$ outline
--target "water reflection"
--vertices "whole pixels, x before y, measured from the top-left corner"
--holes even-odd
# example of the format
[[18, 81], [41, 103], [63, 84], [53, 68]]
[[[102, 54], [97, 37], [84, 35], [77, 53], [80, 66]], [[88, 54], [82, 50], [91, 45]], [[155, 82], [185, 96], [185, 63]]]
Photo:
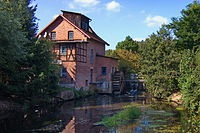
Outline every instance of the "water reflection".
[[[104, 102], [101, 102], [105, 104], [101, 105], [95, 106], [86, 106], [78, 107], [74, 109], [74, 114], [73, 121], [71, 120], [63, 131], [62, 133], [133, 133], [147, 133], [164, 132], [168, 133], [172, 132], [174, 133], [179, 132], [180, 124], [179, 119], [177, 115], [177, 112], [174, 112], [173, 108], [169, 107], [162, 103], [162, 106], [157, 105], [151, 106], [148, 105], [152, 105], [147, 101], [142, 100], [140, 101], [138, 100], [130, 103], [130, 102], [129, 100], [129, 103], [127, 98], [122, 98], [121, 96], [121, 100], [117, 99], [113, 100], [114, 99], [109, 99], [109, 103], [108, 100], [106, 104], [104, 100]], [[132, 106], [140, 107], [141, 108], [143, 112], [141, 117], [135, 122], [130, 124], [130, 125], [123, 126], [116, 129], [108, 129], [101, 125], [95, 125], [95, 123], [101, 121], [102, 118], [110, 116], [118, 111], [123, 107], [132, 104]], [[73, 127], [73, 129], [74, 130], [70, 132], [71, 128], [69, 127]], [[128, 98], [130, 100], [134, 100], [132, 99]]]
[[[17, 112], [9, 114], [7, 113], [7, 117], [2, 119], [0, 118], [0, 125], [1, 123], [0, 131], [3, 131], [5, 133], [18, 133], [43, 133], [41, 132], [50, 133], [56, 133], [60, 132], [65, 133], [151, 133], [160, 132], [165, 133], [174, 132], [178, 132], [178, 128], [180, 127], [179, 117], [172, 107], [162, 104], [151, 104], [152, 100], [142, 98], [138, 100], [125, 96], [114, 97], [105, 95], [101, 95], [99, 96], [91, 97], [83, 99], [77, 101], [73, 101], [67, 102], [60, 106], [53, 108], [47, 108], [41, 109], [37, 112], [27, 113]], [[120, 127], [117, 129], [108, 129], [101, 125], [95, 124], [98, 122], [104, 117], [109, 117], [121, 110], [125, 106], [130, 104], [137, 107], [141, 108], [143, 113], [141, 117], [135, 122], [125, 126]]]

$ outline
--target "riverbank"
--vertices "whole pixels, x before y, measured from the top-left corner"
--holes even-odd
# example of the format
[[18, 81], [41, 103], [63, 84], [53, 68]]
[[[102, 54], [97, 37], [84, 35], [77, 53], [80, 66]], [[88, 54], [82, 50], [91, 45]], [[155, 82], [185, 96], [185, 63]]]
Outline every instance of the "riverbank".
[[[1, 125], [0, 130], [5, 133], [16, 132], [30, 133], [31, 132], [43, 132], [49, 133], [56, 132], [60, 132], [65, 129], [65, 126], [73, 119], [75, 119], [75, 133], [111, 133], [113, 130], [100, 125], [98, 126], [93, 124], [102, 120], [103, 118], [112, 116], [117, 113], [121, 111], [124, 107], [129, 106], [136, 107], [142, 109], [142, 113], [141, 117], [134, 122], [129, 125], [117, 129], [120, 133], [124, 133], [130, 131], [143, 130], [152, 131], [155, 129], [163, 130], [167, 128], [164, 127], [167, 126], [170, 131], [178, 131], [181, 127], [181, 120], [186, 123], [185, 116], [184, 111], [177, 110], [172, 106], [164, 102], [155, 101], [151, 99], [144, 99], [140, 98], [136, 99], [133, 97], [129, 97], [125, 95], [114, 96], [106, 95], [94, 95], [96, 96], [91, 96], [81, 99], [67, 101], [53, 107], [44, 107], [40, 109], [25, 113], [21, 112], [14, 112], [10, 113], [5, 111], [1, 120], [0, 118], [0, 123]], [[73, 127], [73, 122], [72, 125], [69, 127]], [[168, 133], [167, 131], [162, 133]]]
[[14, 97], [5, 97], [1, 96], [0, 99], [0, 111], [7, 111], [18, 110], [22, 110], [30, 108], [35, 108], [36, 105], [37, 107], [37, 108], [41, 106], [47, 106], [51, 105], [53, 106], [59, 104], [57, 103], [62, 103], [68, 101], [75, 100], [83, 98], [90, 96], [95, 95], [97, 94], [97, 90], [93, 89], [84, 89], [82, 88], [78, 90], [73, 88], [61, 88], [57, 94], [56, 96], [49, 96], [51, 97], [50, 99], [45, 101], [41, 101], [41, 102], [35, 105], [33, 104], [35, 103], [31, 103], [31, 100], [28, 101], [24, 99], [23, 101], [22, 98]]

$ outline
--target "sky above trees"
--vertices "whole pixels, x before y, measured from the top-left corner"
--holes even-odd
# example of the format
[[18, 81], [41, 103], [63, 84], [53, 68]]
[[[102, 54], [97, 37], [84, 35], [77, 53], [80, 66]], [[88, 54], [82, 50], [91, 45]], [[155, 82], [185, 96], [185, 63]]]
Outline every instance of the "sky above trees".
[[49, 23], [58, 15], [61, 14], [61, 10], [73, 11], [78, 12], [84, 14], [92, 19], [92, 21], [90, 24], [97, 34], [107, 41], [111, 46], [106, 49], [114, 49], [118, 42], [124, 40], [125, 37], [129, 35], [136, 40], [140, 40], [146, 38], [151, 34], [159, 29], [162, 24], [168, 24], [171, 20], [172, 17], [177, 17], [181, 16], [180, 10], [187, 8], [185, 7], [194, 0], [50, 0], [36, 0], [31, 4], [35, 5], [36, 4], [38, 5], [36, 13], [36, 17], [38, 18], [39, 30], [41, 30]]

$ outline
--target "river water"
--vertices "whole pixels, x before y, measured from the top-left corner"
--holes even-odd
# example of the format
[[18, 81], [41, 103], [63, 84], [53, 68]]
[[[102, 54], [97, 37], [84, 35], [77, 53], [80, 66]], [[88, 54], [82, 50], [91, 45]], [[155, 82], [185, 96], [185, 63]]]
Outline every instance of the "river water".
[[[156, 102], [149, 99], [142, 98], [136, 99], [131, 97], [125, 96], [115, 96], [115, 97], [107, 95], [98, 95], [86, 98], [73, 101], [68, 101], [61, 105], [56, 105], [56, 107], [44, 107], [41, 109], [35, 109], [34, 111], [26, 113], [27, 112], [0, 112], [0, 133], [56, 133], [60, 132], [67, 133], [176, 133], [180, 132], [181, 124], [181, 113], [183, 112], [178, 111], [173, 107], [165, 103], [161, 102]], [[95, 124], [103, 119], [102, 118], [111, 116], [121, 110], [125, 106], [129, 105], [140, 108], [143, 114], [135, 121], [126, 126], [122, 126], [116, 129], [108, 129], [102, 125]], [[65, 129], [66, 124], [68, 129]]]

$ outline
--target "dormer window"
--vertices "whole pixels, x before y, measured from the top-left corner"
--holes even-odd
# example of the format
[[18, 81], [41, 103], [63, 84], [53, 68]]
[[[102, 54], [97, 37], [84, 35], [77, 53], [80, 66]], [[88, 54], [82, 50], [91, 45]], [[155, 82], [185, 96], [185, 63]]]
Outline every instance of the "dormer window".
[[56, 40], [56, 32], [51, 32], [51, 40]]
[[68, 31], [68, 40], [74, 40], [74, 31]]
[[82, 21], [82, 29], [85, 29], [83, 30], [88, 31], [88, 23], [84, 21]]

